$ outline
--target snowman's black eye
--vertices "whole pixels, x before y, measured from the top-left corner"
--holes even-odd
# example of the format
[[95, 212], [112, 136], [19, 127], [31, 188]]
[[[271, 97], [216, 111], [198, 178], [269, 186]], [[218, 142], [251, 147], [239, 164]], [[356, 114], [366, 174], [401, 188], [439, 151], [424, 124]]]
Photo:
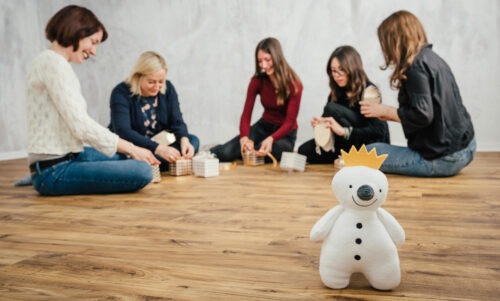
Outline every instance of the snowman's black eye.
[[349, 188], [352, 188], [352, 185], [349, 185]]
[[382, 191], [382, 189], [379, 189], [380, 194]]

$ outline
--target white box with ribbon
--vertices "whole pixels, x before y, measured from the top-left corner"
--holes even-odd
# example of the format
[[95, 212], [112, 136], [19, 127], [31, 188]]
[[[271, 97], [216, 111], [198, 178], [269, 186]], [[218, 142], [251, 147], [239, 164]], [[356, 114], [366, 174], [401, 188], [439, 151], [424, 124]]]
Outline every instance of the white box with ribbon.
[[219, 176], [219, 159], [215, 158], [212, 154], [205, 152], [199, 154], [193, 158], [193, 171], [195, 176], [204, 177], [210, 177]]
[[305, 170], [306, 161], [307, 157], [303, 155], [293, 152], [283, 152], [282, 155], [280, 163], [280, 168], [281, 168], [288, 171], [301, 171], [301, 172]]

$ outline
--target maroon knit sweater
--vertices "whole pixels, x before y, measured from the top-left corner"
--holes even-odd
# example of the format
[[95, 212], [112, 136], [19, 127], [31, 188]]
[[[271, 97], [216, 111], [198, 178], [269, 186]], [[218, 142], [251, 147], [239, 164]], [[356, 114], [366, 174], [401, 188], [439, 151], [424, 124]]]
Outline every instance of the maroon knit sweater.
[[285, 104], [278, 106], [277, 101], [277, 94], [272, 83], [268, 77], [258, 77], [254, 76], [251, 80], [248, 88], [246, 100], [243, 112], [240, 121], [240, 137], [248, 136], [250, 131], [251, 118], [257, 94], [260, 95], [260, 99], [264, 109], [262, 119], [274, 125], [280, 127], [271, 135], [275, 141], [284, 137], [292, 131], [298, 128], [297, 120], [303, 87], [298, 83], [296, 89], [292, 84], [290, 87], [291, 95], [285, 102]]

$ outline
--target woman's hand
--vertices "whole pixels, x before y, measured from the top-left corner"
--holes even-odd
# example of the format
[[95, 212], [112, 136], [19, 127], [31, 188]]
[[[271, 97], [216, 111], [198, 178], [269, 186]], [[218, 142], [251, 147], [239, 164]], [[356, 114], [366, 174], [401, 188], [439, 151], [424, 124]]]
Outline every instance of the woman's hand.
[[358, 103], [361, 105], [360, 113], [368, 118], [377, 118], [383, 120], [400, 122], [400, 119], [397, 113], [397, 108], [383, 104], [367, 102], [368, 101], [362, 101]]
[[323, 120], [332, 131], [335, 135], [340, 136], [345, 136], [346, 132], [345, 128], [340, 125], [333, 117], [324, 117]]
[[240, 145], [243, 152], [247, 152], [255, 150], [254, 149], [254, 142], [251, 140], [246, 136], [240, 139]]
[[189, 159], [193, 157], [195, 152], [193, 145], [190, 142], [188, 137], [183, 137], [182, 136], [180, 145], [181, 147], [181, 153], [183, 157]]
[[150, 150], [140, 147], [136, 146], [133, 144], [125, 140], [120, 138], [118, 144], [117, 151], [126, 155], [132, 158], [132, 159], [141, 160], [153, 165], [157, 165], [161, 163], [154, 155]]
[[311, 126], [314, 127], [320, 122], [322, 122], [324, 118], [322, 117], [316, 117], [316, 116], [312, 118], [311, 122]]
[[155, 154], [161, 157], [167, 161], [170, 162], [174, 162], [182, 157], [179, 151], [173, 147], [162, 145], [158, 145], [158, 146], [155, 151]]
[[157, 165], [161, 163], [154, 155], [151, 151], [145, 148], [134, 146], [134, 150], [129, 153], [130, 157], [134, 159], [139, 160], [145, 161], [152, 165]]
[[266, 155], [272, 151], [272, 146], [274, 141], [273, 137], [270, 136], [268, 137], [262, 141], [260, 149], [258, 151], [260, 154], [265, 156]]

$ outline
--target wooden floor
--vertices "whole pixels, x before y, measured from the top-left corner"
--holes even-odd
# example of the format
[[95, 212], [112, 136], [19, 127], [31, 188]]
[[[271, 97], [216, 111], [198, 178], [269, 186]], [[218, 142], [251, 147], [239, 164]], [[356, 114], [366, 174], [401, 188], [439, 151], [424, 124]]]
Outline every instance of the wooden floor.
[[309, 241], [309, 232], [313, 224], [336, 203], [329, 186], [334, 170], [332, 165], [307, 166], [305, 173], [286, 173], [269, 165], [256, 167], [239, 166], [214, 178], [178, 177], [164, 175], [160, 184], [151, 184], [138, 193], [130, 194], [59, 197], [41, 197], [30, 187], [13, 187], [13, 181], [27, 173], [24, 160], [0, 161], [0, 300], [390, 300], [500, 300], [500, 153], [479, 153], [474, 162], [456, 177], [435, 179], [388, 176], [390, 188], [389, 197], [384, 206], [404, 227], [407, 240], [399, 249], [402, 273], [402, 284], [392, 291], [377, 291], [371, 288], [362, 275], [354, 275], [348, 288], [341, 290], [331, 290], [322, 285], [318, 271], [318, 260], [321, 244]]

